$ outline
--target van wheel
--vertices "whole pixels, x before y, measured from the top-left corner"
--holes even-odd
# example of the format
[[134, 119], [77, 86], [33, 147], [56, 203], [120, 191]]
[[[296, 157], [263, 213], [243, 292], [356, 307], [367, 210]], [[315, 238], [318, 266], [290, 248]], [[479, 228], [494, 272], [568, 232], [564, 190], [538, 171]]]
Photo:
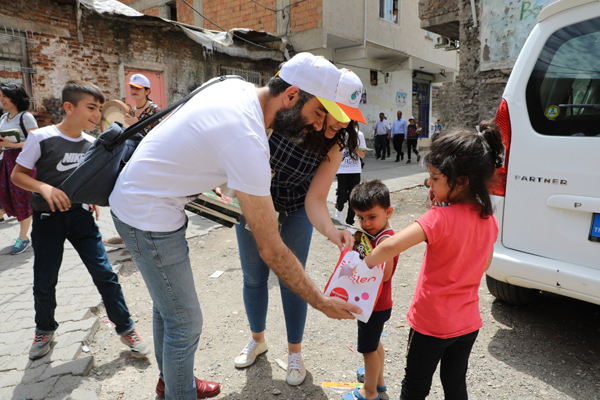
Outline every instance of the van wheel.
[[486, 281], [488, 289], [492, 295], [498, 299], [517, 306], [521, 306], [526, 305], [534, 301], [537, 297], [539, 293], [539, 290], [525, 288], [497, 280], [486, 274]]

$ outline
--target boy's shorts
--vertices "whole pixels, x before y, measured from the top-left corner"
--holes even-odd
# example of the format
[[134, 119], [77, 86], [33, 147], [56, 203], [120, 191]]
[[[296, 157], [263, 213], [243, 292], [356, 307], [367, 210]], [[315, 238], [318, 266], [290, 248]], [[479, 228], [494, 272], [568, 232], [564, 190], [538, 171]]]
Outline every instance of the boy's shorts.
[[358, 352], [362, 354], [374, 352], [376, 351], [379, 345], [381, 335], [383, 331], [384, 324], [390, 319], [392, 309], [380, 311], [373, 311], [370, 318], [367, 323], [357, 321], [358, 327], [358, 344], [357, 348]]

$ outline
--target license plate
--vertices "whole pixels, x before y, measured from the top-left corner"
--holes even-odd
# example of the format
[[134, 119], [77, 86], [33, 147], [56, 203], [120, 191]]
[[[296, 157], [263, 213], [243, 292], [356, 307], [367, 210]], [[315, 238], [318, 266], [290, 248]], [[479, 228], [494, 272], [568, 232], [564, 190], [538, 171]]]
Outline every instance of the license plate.
[[593, 213], [592, 221], [589, 235], [588, 240], [596, 242], [600, 242], [600, 214]]

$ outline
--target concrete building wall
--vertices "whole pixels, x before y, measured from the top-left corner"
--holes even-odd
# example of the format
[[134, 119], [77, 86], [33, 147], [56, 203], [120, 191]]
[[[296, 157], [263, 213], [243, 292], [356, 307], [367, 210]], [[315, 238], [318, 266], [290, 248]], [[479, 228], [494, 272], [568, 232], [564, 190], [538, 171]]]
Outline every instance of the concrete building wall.
[[471, 129], [482, 120], [494, 118], [514, 62], [526, 38], [534, 25], [541, 7], [552, 2], [552, 0], [516, 0], [509, 2], [498, 0], [475, 0], [475, 19], [470, 0], [459, 0], [443, 2], [436, 0], [419, 0], [419, 15], [421, 26], [433, 32], [459, 40], [460, 46], [459, 61], [460, 75], [455, 83], [442, 85], [438, 102], [438, 114], [445, 128], [464, 127]]
[[257, 61], [232, 57], [215, 52], [209, 54], [198, 44], [190, 39], [177, 28], [152, 21], [144, 21], [123, 17], [107, 17], [83, 8], [78, 32], [76, 17], [76, 9], [74, 5], [59, 4], [46, 0], [21, 0], [1, 3], [2, 25], [10, 28], [33, 31], [34, 76], [34, 95], [37, 101], [37, 108], [34, 112], [40, 126], [61, 121], [61, 89], [68, 80], [79, 79], [97, 84], [108, 99], [125, 99], [125, 69], [140, 69], [163, 73], [167, 104], [182, 97], [207, 80], [219, 74], [219, 67], [223, 65], [239, 68], [263, 71], [266, 77], [276, 73], [276, 63], [269, 60]]

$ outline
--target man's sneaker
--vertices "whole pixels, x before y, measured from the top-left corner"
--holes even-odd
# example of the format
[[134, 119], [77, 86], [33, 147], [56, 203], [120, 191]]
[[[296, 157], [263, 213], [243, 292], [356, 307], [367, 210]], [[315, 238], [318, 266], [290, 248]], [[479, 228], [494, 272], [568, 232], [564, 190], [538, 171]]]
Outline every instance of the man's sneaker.
[[141, 358], [145, 357], [150, 351], [148, 344], [144, 341], [142, 339], [139, 335], [135, 329], [127, 334], [121, 336], [120, 340], [131, 349], [133, 355], [137, 358]]
[[50, 343], [54, 340], [55, 334], [54, 332], [45, 334], [37, 333], [36, 331], [34, 340], [29, 353], [29, 358], [33, 360], [38, 359], [46, 355], [50, 350]]
[[301, 353], [293, 353], [288, 356], [288, 364], [286, 374], [286, 380], [289, 385], [296, 386], [301, 384], [305, 380], [306, 374], [306, 370], [303, 361]]
[[407, 162], [407, 164], [411, 163], [411, 159], [408, 159]]
[[[220, 387], [219, 383], [206, 381], [195, 378], [197, 390], [197, 398], [199, 399], [211, 397], [218, 395], [220, 392]], [[164, 397], [165, 385], [164, 381], [160, 377], [156, 387], [156, 394], [160, 397]]]
[[421, 158], [421, 155], [417, 155], [417, 162], [420, 162]]
[[268, 350], [267, 346], [266, 341], [260, 343], [256, 342], [252, 337], [245, 347], [235, 359], [234, 361], [235, 367], [239, 368], [243, 368], [252, 365], [255, 361], [258, 355], [262, 354]]
[[0, 224], [4, 223], [5, 221], [4, 217], [0, 217]]
[[12, 255], [16, 255], [21, 253], [25, 251], [30, 245], [31, 241], [27, 239], [23, 239], [19, 237], [16, 240], [11, 252]]

